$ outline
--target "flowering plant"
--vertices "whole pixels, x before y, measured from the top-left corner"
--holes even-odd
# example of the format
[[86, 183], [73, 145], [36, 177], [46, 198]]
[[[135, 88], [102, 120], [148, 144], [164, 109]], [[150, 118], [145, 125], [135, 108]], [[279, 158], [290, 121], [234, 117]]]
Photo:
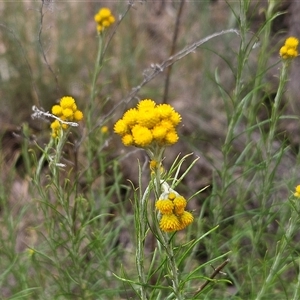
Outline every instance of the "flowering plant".
[[[172, 286], [173, 292], [177, 299], [181, 299], [183, 293], [180, 287], [180, 282], [176, 258], [174, 254], [174, 239], [167, 233], [173, 233], [184, 229], [193, 222], [194, 217], [190, 212], [186, 211], [187, 202], [185, 198], [175, 191], [173, 183], [177, 181], [176, 177], [170, 187], [167, 182], [171, 175], [162, 167], [164, 150], [177, 142], [179, 138], [176, 129], [177, 125], [181, 122], [181, 116], [170, 104], [156, 104], [152, 99], [144, 99], [139, 102], [136, 108], [129, 109], [114, 125], [114, 132], [120, 136], [125, 146], [133, 146], [144, 149], [148, 153], [150, 160], [151, 180], [143, 195], [136, 199], [135, 203], [137, 247], [136, 253], [137, 259], [137, 268], [141, 285], [140, 294], [142, 299], [147, 299], [146, 294], [147, 294], [146, 287], [147, 282], [143, 264], [144, 256], [145, 239], [149, 230], [149, 224], [154, 224], [150, 228], [156, 236], [158, 243], [162, 245], [168, 258], [167, 263], [170, 271], [168, 275], [173, 282]], [[154, 205], [150, 205], [150, 211], [148, 204], [151, 191], [153, 191], [157, 200]], [[184, 160], [184, 158], [178, 165], [179, 169]], [[149, 215], [152, 216], [152, 220], [147, 220]], [[153, 214], [155, 209], [158, 214]], [[195, 162], [191, 164], [191, 168]]]
[[83, 113], [79, 110], [77, 108], [74, 98], [73, 98], [69, 96], [66, 96], [61, 98], [59, 105], [55, 105], [52, 107], [52, 111], [53, 115], [57, 116], [59, 119], [55, 119], [51, 124], [52, 132], [52, 137], [56, 137], [60, 135], [59, 134], [60, 129], [66, 130], [69, 126], [68, 124], [63, 121], [69, 122], [72, 121], [81, 121], [83, 118]]
[[[298, 114], [282, 114], [289, 68], [293, 59], [298, 56], [298, 38], [288, 37], [277, 55], [280, 73], [278, 91], [271, 93], [266, 106], [267, 76], [271, 70], [269, 62], [272, 20], [281, 13], [273, 12], [275, 1], [269, 1], [265, 13], [266, 21], [257, 33], [250, 32], [248, 21], [250, 1], [239, 1], [240, 5], [232, 5], [229, 10], [237, 17], [236, 28], [222, 30], [186, 46], [176, 53], [176, 34], [174, 30], [172, 51], [164, 61], [148, 62], [150, 67], [139, 73], [139, 61], [133, 66], [137, 68], [135, 74], [142, 74], [140, 83], [120, 100], [121, 89], [130, 87], [137, 80], [123, 67], [138, 59], [135, 44], [146, 45], [149, 37], [156, 37], [157, 26], [153, 22], [145, 23], [147, 30], [140, 30], [139, 19], [132, 19], [123, 26], [122, 20], [136, 1], [129, 0], [127, 10], [118, 13], [118, 21], [111, 34], [107, 34], [116, 20], [109, 8], [101, 8], [93, 19], [98, 45], [92, 72], [88, 59], [94, 52], [79, 35], [75, 42], [66, 43], [69, 50], [47, 58], [44, 17], [50, 1], [41, 1], [39, 33], [31, 36], [38, 39], [43, 61], [55, 78], [57, 92], [69, 89], [79, 97], [86, 99], [83, 111], [72, 96], [64, 96], [47, 112], [33, 105], [34, 115], [47, 119], [47, 136], [49, 143], [43, 148], [44, 140], [32, 139], [28, 126], [24, 125], [22, 135], [15, 131], [12, 136], [22, 139], [22, 160], [17, 156], [12, 158], [13, 174], [17, 180], [12, 185], [20, 196], [20, 210], [7, 203], [6, 184], [0, 190], [0, 215], [3, 226], [0, 245], [1, 253], [1, 285], [10, 287], [1, 296], [11, 299], [22, 298], [42, 299], [66, 297], [72, 299], [164, 299], [168, 300], [241, 298], [266, 299], [275, 292], [277, 298], [300, 299], [300, 274], [298, 280], [290, 280], [299, 270], [296, 233], [299, 226], [300, 185], [292, 192], [284, 185], [295, 186], [290, 159], [294, 158], [296, 174], [300, 159], [297, 147], [289, 147], [289, 137], [283, 142], [278, 134], [285, 121], [298, 120]], [[170, 160], [168, 151], [178, 142], [182, 116], [169, 104], [168, 89], [172, 65], [196, 50], [208, 41], [229, 33], [236, 33], [240, 41], [238, 51], [236, 40], [226, 39], [234, 48], [202, 66], [215, 68], [219, 58], [224, 58], [233, 73], [231, 78], [227, 77], [228, 72], [215, 72], [215, 81], [220, 92], [220, 99], [210, 84], [206, 85], [204, 80], [196, 90], [184, 80], [194, 79], [190, 62], [179, 70], [188, 76], [173, 76], [179, 84], [175, 94], [191, 99], [196, 93], [201, 101], [191, 103], [187, 129], [194, 132], [186, 137], [188, 143], [180, 145], [204, 156], [198, 171], [188, 174], [198, 160], [190, 161], [192, 154]], [[132, 183], [133, 191], [124, 180], [128, 173], [121, 163], [123, 150], [118, 153], [111, 135], [111, 122], [119, 105], [128, 104], [137, 98], [142, 88], [158, 75], [166, 77], [163, 105], [149, 99], [141, 100], [115, 123], [113, 129], [127, 149], [134, 148], [129, 154], [144, 153], [144, 164], [138, 163], [137, 180]], [[66, 70], [71, 70], [69, 84], [62, 80], [67, 73], [55, 74], [58, 67], [62, 70], [64, 60], [56, 62], [57, 57], [63, 57], [67, 52], [70, 64], [78, 63], [78, 73], [67, 63]], [[18, 76], [14, 67], [5, 64], [16, 60], [4, 59], [3, 79]], [[3, 36], [8, 32], [19, 45], [19, 33], [2, 22]], [[210, 184], [211, 188], [191, 207], [200, 191], [192, 192], [195, 188]], [[36, 89], [34, 104], [48, 106], [45, 96]], [[30, 77], [30, 93], [16, 94], [28, 96], [39, 85], [33, 71]], [[86, 29], [77, 17], [70, 20], [81, 25], [80, 30], [74, 30], [73, 26], [64, 26], [71, 33], [82, 32]], [[103, 82], [116, 82], [113, 95], [107, 95], [110, 85], [103, 89]], [[22, 50], [30, 74], [36, 65]], [[29, 184], [35, 185], [24, 206], [23, 195]], [[71, 131], [84, 118], [81, 136]], [[120, 56], [108, 61], [106, 55], [110, 49]], [[19, 229], [32, 239], [18, 239]], [[218, 131], [218, 136], [205, 136], [211, 128]], [[227, 274], [221, 271], [229, 261], [228, 253], [232, 253]], [[20, 171], [19, 164], [25, 162], [26, 176]], [[114, 36], [118, 38], [116, 46], [108, 47]], [[51, 81], [45, 78], [51, 93], [49, 98], [53, 99]], [[24, 177], [25, 187], [20, 189], [19, 183], [20, 176]], [[210, 43], [216, 55], [221, 49]], [[214, 264], [221, 258], [226, 259], [218, 267]], [[284, 189], [289, 196], [287, 201], [283, 201]], [[180, 28], [182, 23], [178, 17], [175, 27]], [[83, 70], [79, 58], [84, 58], [85, 66]], [[84, 83], [79, 90], [75, 80]], [[19, 249], [15, 240], [25, 243]], [[129, 286], [136, 294], [126, 293]], [[4, 179], [11, 179], [7, 176], [5, 167], [3, 174]], [[281, 160], [289, 154], [288, 163]], [[199, 73], [199, 64], [195, 65], [195, 72]], [[118, 10], [126, 1], [119, 1]], [[269, 114], [261, 113], [262, 106]], [[91, 84], [84, 84], [89, 76]], [[27, 210], [34, 218], [27, 218]], [[224, 105], [214, 100], [216, 96]], [[207, 121], [211, 126], [201, 126]], [[64, 38], [66, 34], [54, 34]], [[33, 141], [35, 149], [29, 148]]]
[[94, 17], [94, 19], [97, 24], [97, 31], [100, 32], [101, 32], [107, 28], [115, 22], [115, 19], [111, 12], [109, 8], [101, 8], [98, 12]]
[[279, 53], [282, 58], [282, 59], [286, 60], [287, 59], [292, 59], [298, 56], [298, 52], [297, 48], [299, 43], [299, 40], [295, 37], [290, 37], [286, 39], [284, 46], [281, 47]]

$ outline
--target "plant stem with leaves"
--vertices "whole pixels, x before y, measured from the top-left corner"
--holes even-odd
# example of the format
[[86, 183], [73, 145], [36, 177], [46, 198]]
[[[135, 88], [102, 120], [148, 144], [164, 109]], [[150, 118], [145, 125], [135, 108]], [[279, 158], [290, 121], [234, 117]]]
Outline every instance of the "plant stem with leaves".
[[[276, 277], [277, 277], [280, 266], [284, 263], [286, 259], [289, 255], [286, 254], [286, 250], [292, 238], [298, 227], [300, 206], [299, 205], [299, 199], [290, 199], [290, 206], [292, 211], [291, 216], [288, 223], [286, 233], [282, 237], [280, 241], [278, 242], [277, 247], [276, 255], [271, 266], [269, 273], [260, 290], [256, 298], [254, 299], [258, 300], [262, 299], [265, 295], [268, 289]], [[295, 292], [293, 300], [299, 298], [295, 298], [299, 291]]]

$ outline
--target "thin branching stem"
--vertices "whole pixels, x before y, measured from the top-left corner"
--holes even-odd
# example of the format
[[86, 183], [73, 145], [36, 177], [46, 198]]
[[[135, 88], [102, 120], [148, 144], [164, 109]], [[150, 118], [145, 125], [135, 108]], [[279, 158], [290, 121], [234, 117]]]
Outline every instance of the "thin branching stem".
[[150, 68], [145, 70], [144, 74], [147, 74], [139, 85], [133, 88], [126, 97], [125, 97], [106, 114], [95, 124], [95, 129], [103, 124], [103, 120], [105, 120], [111, 116], [116, 110], [116, 109], [122, 105], [130, 103], [136, 96], [141, 89], [147, 84], [160, 74], [167, 68], [183, 58], [197, 50], [201, 46], [212, 39], [226, 34], [233, 33], [240, 35], [239, 29], [227, 29], [213, 34], [206, 37], [186, 47], [174, 55], [169, 57], [160, 64], [151, 64]]
[[205, 287], [212, 283], [214, 278], [220, 273], [229, 262], [231, 260], [227, 259], [222, 263], [222, 264], [217, 267], [209, 278], [209, 280], [206, 280], [200, 287], [194, 295], [194, 297], [195, 297], [203, 291]]
[[[172, 43], [170, 53], [170, 57], [174, 55], [176, 49], [176, 45], [178, 37], [180, 24], [181, 16], [183, 11], [183, 7], [185, 2], [185, 0], [181, 0], [180, 3], [176, 18], [176, 21], [173, 36]], [[168, 102], [168, 98], [170, 79], [172, 70], [172, 66], [174, 65], [170, 65], [167, 69], [166, 71], [166, 75], [164, 87], [163, 103], [167, 103]]]

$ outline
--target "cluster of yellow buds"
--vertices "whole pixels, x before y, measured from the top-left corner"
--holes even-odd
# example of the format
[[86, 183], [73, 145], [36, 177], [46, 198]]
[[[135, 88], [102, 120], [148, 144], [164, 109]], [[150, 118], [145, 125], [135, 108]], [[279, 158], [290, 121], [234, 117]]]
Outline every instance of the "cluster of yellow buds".
[[114, 126], [114, 132], [122, 137], [122, 143], [126, 146], [134, 146], [142, 148], [146, 148], [152, 145], [167, 146], [174, 144], [178, 141], [178, 135], [176, 131], [176, 127], [181, 121], [181, 117], [179, 113], [175, 111], [173, 107], [167, 104], [163, 104], [157, 105], [152, 99], [144, 99], [138, 103], [137, 108], [129, 109], [120, 120], [118, 120]]
[[110, 10], [111, 9], [105, 8], [101, 8], [98, 13], [94, 16], [94, 19], [97, 24], [97, 30], [98, 32], [102, 32], [105, 28], [107, 28], [116, 21], [115, 20], [115, 19]]
[[300, 185], [297, 185], [295, 189], [294, 196], [298, 198], [300, 198]]
[[284, 59], [291, 59], [297, 57], [298, 55], [297, 46], [298, 48], [299, 40], [295, 37], [290, 37], [286, 39], [284, 46], [281, 47], [279, 53], [283, 60]]
[[[59, 105], [54, 105], [52, 108], [52, 114], [58, 117], [61, 121], [69, 122], [76, 121], [74, 122], [79, 121], [83, 119], [83, 113], [79, 110], [77, 108], [74, 98], [73, 98], [69, 96], [66, 96], [61, 98]], [[56, 119], [56, 120], [51, 123], [52, 135], [54, 138], [58, 136], [59, 136], [59, 132], [62, 127], [62, 129], [66, 129], [70, 126], [67, 124], [63, 123]]]
[[162, 231], [169, 232], [178, 231], [184, 229], [193, 222], [193, 215], [189, 212], [185, 210], [187, 203], [186, 199], [175, 191], [169, 188], [170, 192], [164, 192], [157, 201], [155, 205], [156, 209], [160, 212], [162, 216], [159, 224]]
[[150, 168], [151, 174], [155, 174], [157, 168], [158, 170], [159, 168], [160, 174], [162, 174], [166, 171], [165, 170], [161, 162], [160, 163], [155, 160], [151, 160], [149, 164], [150, 166]]

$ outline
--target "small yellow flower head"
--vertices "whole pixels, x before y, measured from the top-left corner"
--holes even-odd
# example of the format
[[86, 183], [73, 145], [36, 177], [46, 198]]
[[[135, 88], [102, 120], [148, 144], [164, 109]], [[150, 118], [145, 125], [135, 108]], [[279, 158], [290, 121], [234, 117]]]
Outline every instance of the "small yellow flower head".
[[144, 126], [148, 128], [152, 128], [160, 121], [160, 117], [156, 110], [153, 108], [146, 109], [140, 110], [139, 111], [138, 124], [142, 126]]
[[175, 130], [171, 130], [168, 132], [167, 133], [165, 137], [165, 144], [170, 145], [175, 144], [178, 140], [179, 138], [176, 131]]
[[173, 214], [174, 204], [171, 200], [167, 199], [161, 199], [157, 201], [156, 201], [155, 205], [156, 209], [157, 209], [163, 214]]
[[284, 57], [286, 54], [288, 50], [289, 49], [285, 46], [282, 46], [280, 49], [279, 53], [282, 58], [284, 58]]
[[165, 128], [167, 131], [173, 130], [174, 129], [174, 125], [172, 124], [171, 120], [167, 119], [163, 119], [158, 125]]
[[291, 58], [297, 57], [298, 55], [298, 51], [295, 49], [291, 48], [287, 50], [286, 55]]
[[[59, 105], [54, 105], [51, 110], [53, 115], [57, 116], [61, 121], [65, 121], [69, 122], [74, 121], [79, 121], [83, 119], [83, 114], [79, 109], [78, 111], [77, 106], [75, 102], [75, 99], [69, 96], [66, 96], [61, 98]], [[69, 127], [69, 125], [61, 122], [58, 120], [53, 121], [50, 126], [52, 130], [52, 137], [55, 137], [54, 138], [59, 136], [59, 132], [61, 128], [65, 130]]]
[[137, 106], [137, 107], [139, 111], [142, 110], [148, 110], [146, 109], [150, 110], [155, 108], [156, 104], [153, 100], [149, 99], [144, 99], [144, 100], [139, 102]]
[[299, 43], [299, 40], [296, 38], [294, 37], [290, 37], [286, 39], [285, 44], [287, 47], [292, 48], [297, 48]]
[[64, 122], [61, 126], [63, 130], [64, 129], [65, 130], [69, 128], [69, 125], [68, 124], [64, 124]]
[[52, 130], [53, 128], [54, 130], [60, 128], [60, 122], [57, 120], [56, 120], [52, 122], [50, 126]]
[[83, 118], [83, 113], [79, 110], [77, 110], [75, 111], [73, 116], [75, 121], [81, 121]]
[[286, 39], [284, 46], [281, 47], [279, 53], [282, 58], [282, 59], [286, 60], [288, 59], [292, 59], [298, 56], [298, 52], [297, 48], [299, 43], [299, 40], [295, 37], [290, 37]]
[[177, 216], [173, 214], [168, 215], [166, 214], [164, 215], [163, 215], [161, 219], [159, 224], [161, 229], [166, 232], [171, 232], [179, 230], [179, 229], [181, 226], [180, 222]]
[[176, 198], [177, 195], [173, 192], [170, 192], [168, 196], [168, 199], [172, 201]]
[[169, 118], [172, 114], [174, 112], [174, 108], [171, 106], [167, 104], [161, 104], [157, 106], [158, 111], [162, 118]]
[[184, 210], [187, 204], [187, 202], [184, 197], [180, 196], [178, 197], [176, 197], [173, 202], [174, 204], [174, 212], [178, 215], [180, 215], [184, 213]]
[[126, 146], [130, 146], [134, 144], [133, 136], [131, 134], [127, 134], [123, 136], [122, 139], [122, 143]]
[[295, 189], [295, 191], [294, 196], [298, 198], [300, 198], [300, 185], [297, 185]]
[[104, 134], [108, 133], [108, 127], [106, 126], [102, 126], [101, 129], [101, 133]]
[[78, 110], [77, 107], [76, 103], [74, 103], [71, 108], [73, 112], [76, 112]]
[[184, 211], [183, 214], [182, 214], [178, 217], [180, 222], [180, 228], [177, 230], [181, 230], [185, 228], [193, 222], [194, 218], [192, 214], [190, 212]]
[[139, 116], [138, 115], [139, 113], [137, 109], [133, 108], [134, 109], [130, 109], [124, 114], [122, 119], [126, 125], [130, 127], [135, 125], [139, 122], [137, 122]]
[[63, 115], [65, 118], [70, 120], [73, 119], [73, 110], [69, 108], [64, 109], [62, 111]]
[[52, 114], [56, 115], [57, 116], [61, 116], [63, 112], [62, 111], [62, 107], [59, 105], [54, 105], [52, 108]]
[[135, 125], [132, 129], [132, 133], [135, 144], [139, 147], [145, 147], [151, 144], [153, 137], [151, 131], [146, 127], [138, 125]]
[[60, 103], [60, 105], [62, 108], [63, 109], [69, 108], [72, 109], [72, 108], [75, 103], [75, 102], [74, 98], [70, 97], [71, 96], [68, 96], [61, 98]]
[[117, 121], [114, 126], [114, 132], [122, 136], [126, 135], [129, 131], [129, 127], [126, 122], [122, 119], [121, 119]]
[[174, 110], [170, 117], [170, 121], [172, 122], [173, 126], [177, 126], [181, 121], [181, 117], [180, 114], [175, 111]]
[[136, 108], [133, 108], [124, 113], [123, 117], [116, 122], [114, 126], [114, 132], [121, 136], [123, 142], [124, 136], [129, 134], [133, 136], [133, 144], [128, 142], [126, 137], [126, 145], [132, 145], [137, 147], [146, 148], [153, 146], [158, 146], [163, 147], [175, 144], [178, 140], [178, 136], [176, 131], [176, 127], [181, 121], [181, 115], [175, 111], [173, 107], [168, 104], [157, 105], [152, 99], [146, 99], [139, 102]]
[[167, 128], [162, 126], [154, 126], [153, 130], [152, 131], [153, 136], [157, 141], [162, 142], [166, 136], [167, 132]]
[[52, 122], [50, 126], [52, 130], [52, 137], [54, 138], [60, 135], [59, 134], [59, 133], [61, 126], [60, 122], [57, 120], [56, 120]]
[[98, 12], [94, 17], [94, 19], [97, 24], [97, 31], [100, 32], [107, 28], [112, 24], [115, 22], [115, 18], [112, 14], [109, 8], [101, 8]]

